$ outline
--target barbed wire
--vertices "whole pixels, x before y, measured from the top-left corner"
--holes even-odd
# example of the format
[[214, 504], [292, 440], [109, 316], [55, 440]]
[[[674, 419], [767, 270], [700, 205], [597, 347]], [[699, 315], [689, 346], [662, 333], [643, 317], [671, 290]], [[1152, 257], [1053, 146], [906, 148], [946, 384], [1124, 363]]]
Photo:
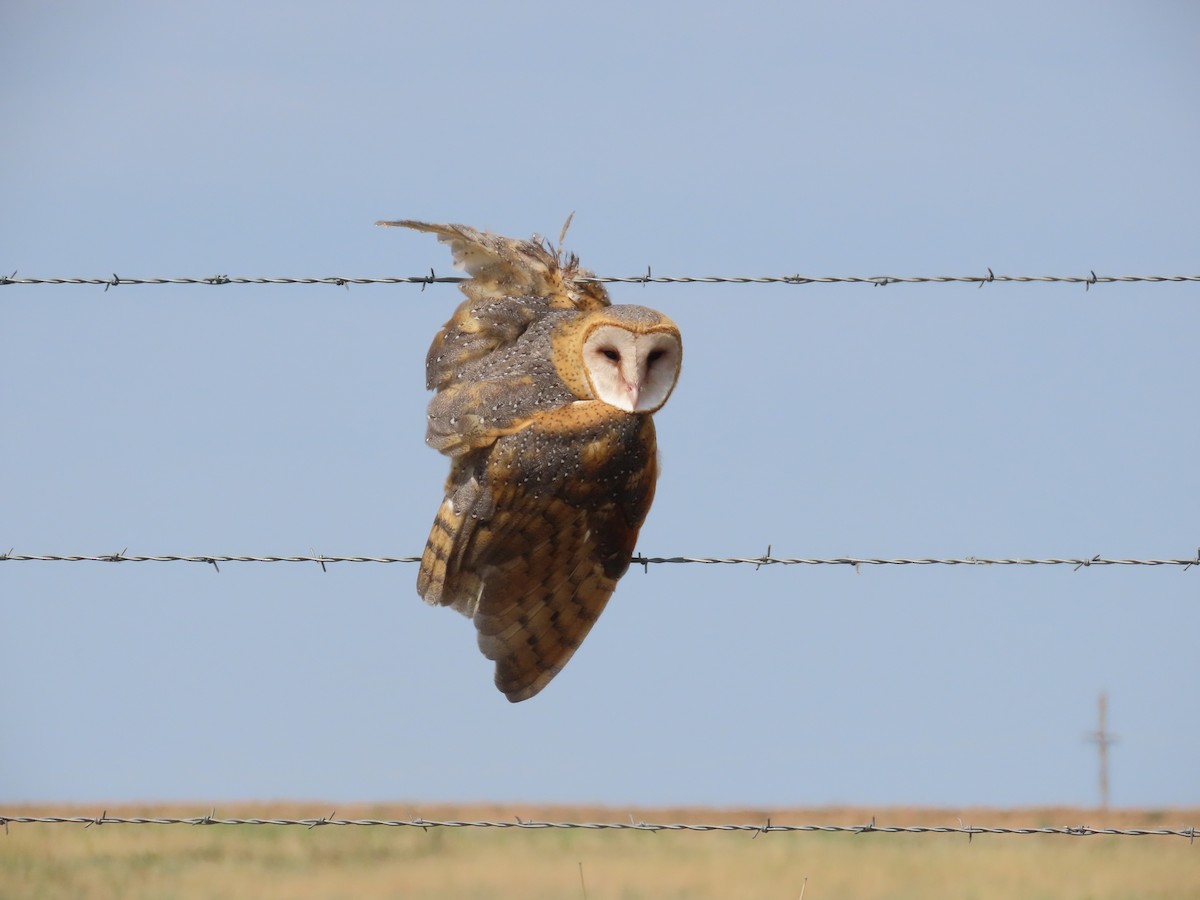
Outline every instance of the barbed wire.
[[631, 816], [629, 822], [559, 822], [516, 819], [512, 821], [475, 821], [412, 819], [340, 819], [333, 815], [316, 818], [218, 818], [213, 810], [210, 814], [194, 817], [135, 817], [109, 816], [105, 810], [100, 816], [29, 816], [0, 813], [0, 823], [7, 833], [9, 824], [81, 824], [87, 827], [105, 825], [280, 826], [300, 826], [310, 829], [327, 826], [438, 829], [461, 829], [465, 828], [547, 830], [555, 829], [652, 832], [741, 832], [756, 836], [773, 833], [916, 834], [965, 834], [970, 839], [977, 835], [1045, 835], [1137, 837], [1152, 836], [1184, 837], [1194, 844], [1198, 832], [1194, 826], [1176, 829], [1118, 828], [1096, 828], [1085, 826], [1005, 827], [962, 824], [955, 826], [912, 825], [902, 826], [879, 825], [873, 816], [870, 823], [858, 825], [802, 824], [773, 824], [769, 818], [762, 824], [734, 823], [719, 824], [655, 823], [636, 821]]
[[[642, 566], [647, 572], [650, 565], [675, 564], [784, 566], [923, 566], [1070, 566], [1076, 569], [1097, 566], [1177, 566], [1186, 570], [1194, 566], [1200, 567], [1200, 548], [1193, 558], [1111, 558], [1102, 556], [1061, 558], [995, 558], [973, 557], [951, 558], [884, 558], [850, 557], [820, 558], [775, 557], [768, 546], [767, 554], [757, 557], [707, 557], [691, 556], [653, 557], [637, 554], [631, 558], [631, 565]], [[210, 564], [219, 570], [219, 563], [317, 563], [324, 571], [326, 564], [343, 563], [395, 564], [420, 562], [421, 556], [334, 556], [317, 554], [280, 556], [272, 555], [130, 555], [126, 549], [116, 553], [93, 555], [40, 554], [20, 554], [10, 551], [0, 554], [0, 562], [97, 562], [108, 563], [181, 562]]]
[[[982, 285], [996, 283], [1038, 283], [1081, 284], [1087, 289], [1096, 284], [1200, 282], [1200, 275], [1097, 275], [1094, 270], [1083, 276], [1040, 275], [996, 275], [990, 267], [986, 275], [896, 276], [809, 276], [798, 274], [771, 276], [655, 276], [649, 267], [644, 275], [628, 276], [597, 276], [577, 279], [582, 282], [636, 284], [775, 284], [801, 285], [822, 284], [860, 284], [881, 287], [891, 284], [937, 284], [956, 283]], [[107, 288], [125, 285], [302, 285], [332, 285], [337, 286], [389, 284], [456, 284], [467, 280], [466, 276], [439, 276], [432, 268], [428, 275], [388, 277], [232, 277], [224, 274], [204, 277], [125, 277], [114, 274], [109, 277], [76, 278], [70, 277], [18, 277], [15, 271], [9, 276], [0, 276], [0, 285], [92, 285]]]

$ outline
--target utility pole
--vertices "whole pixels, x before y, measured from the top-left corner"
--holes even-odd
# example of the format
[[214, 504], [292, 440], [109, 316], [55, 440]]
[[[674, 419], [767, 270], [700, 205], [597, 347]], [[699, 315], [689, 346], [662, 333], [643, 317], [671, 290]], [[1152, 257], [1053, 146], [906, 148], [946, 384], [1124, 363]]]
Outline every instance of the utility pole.
[[1098, 726], [1097, 730], [1088, 734], [1085, 739], [1097, 745], [1099, 757], [1099, 787], [1100, 809], [1106, 811], [1109, 806], [1108, 750], [1111, 745], [1116, 742], [1117, 738], [1107, 730], [1107, 693], [1101, 691], [1098, 702]]

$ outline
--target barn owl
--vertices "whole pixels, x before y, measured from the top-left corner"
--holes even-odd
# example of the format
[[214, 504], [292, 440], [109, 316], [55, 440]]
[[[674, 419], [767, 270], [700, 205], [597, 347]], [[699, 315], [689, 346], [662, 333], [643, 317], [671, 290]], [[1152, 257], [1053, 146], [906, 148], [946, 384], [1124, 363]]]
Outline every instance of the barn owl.
[[539, 238], [515, 240], [457, 225], [438, 225], [406, 220], [377, 223], [432, 233], [449, 245], [456, 265], [471, 276], [460, 286], [467, 298], [434, 338], [426, 359], [426, 388], [436, 391], [428, 409], [426, 442], [452, 459], [444, 496], [421, 559], [416, 589], [429, 604], [450, 606], [475, 621], [481, 652], [496, 663], [495, 684], [513, 703], [535, 696], [566, 664], [597, 619], [629, 565], [639, 531], [652, 502], [657, 474], [657, 444], [651, 414], [663, 406], [675, 387], [683, 356], [678, 326], [662, 313], [640, 306], [611, 304], [602, 284], [584, 280], [592, 274]]

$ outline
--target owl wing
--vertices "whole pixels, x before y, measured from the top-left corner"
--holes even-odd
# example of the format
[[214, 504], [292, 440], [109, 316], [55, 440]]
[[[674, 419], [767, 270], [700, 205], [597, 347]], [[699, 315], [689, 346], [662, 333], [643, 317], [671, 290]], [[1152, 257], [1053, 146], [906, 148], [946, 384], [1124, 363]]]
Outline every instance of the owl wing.
[[529, 427], [535, 415], [568, 405], [577, 398], [558, 373], [553, 360], [552, 337], [557, 323], [574, 319], [582, 315], [572, 311], [549, 310], [517, 340], [468, 364], [436, 393], [428, 407], [426, 442], [432, 447], [452, 457], [492, 445], [498, 438]]
[[536, 416], [526, 429], [499, 438], [494, 446], [456, 459], [447, 492], [423, 555], [417, 589], [428, 602], [451, 606], [474, 620], [482, 653], [496, 662], [496, 685], [513, 703], [534, 696], [563, 668], [595, 623], [628, 565], [642, 524], [652, 501], [657, 470], [654, 427], [650, 416], [626, 414], [598, 402], [582, 402]]
[[426, 223], [412, 220], [380, 221], [378, 225], [404, 227], [435, 234], [450, 247], [455, 265], [471, 276], [461, 287], [467, 298], [435, 338], [427, 355], [427, 388], [437, 389], [461, 376], [463, 368], [520, 337], [524, 330], [549, 309], [595, 310], [611, 304], [606, 291], [600, 283], [579, 280], [593, 275], [580, 267], [573, 254], [564, 260], [560, 251], [550, 249], [542, 239], [519, 240], [479, 231], [464, 225]]
[[504, 347], [514, 345], [533, 323], [546, 315], [550, 308], [545, 297], [510, 297], [498, 299], [486, 298], [464, 300], [435, 337], [426, 356], [426, 388], [439, 390], [468, 378], [472, 366]]

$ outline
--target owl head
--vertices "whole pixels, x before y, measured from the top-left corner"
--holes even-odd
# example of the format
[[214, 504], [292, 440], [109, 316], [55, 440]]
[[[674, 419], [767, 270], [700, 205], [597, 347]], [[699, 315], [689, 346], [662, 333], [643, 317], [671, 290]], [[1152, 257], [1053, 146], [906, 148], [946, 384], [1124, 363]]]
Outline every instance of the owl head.
[[662, 407], [672, 392], [678, 379], [682, 360], [682, 345], [678, 327], [671, 319], [653, 309], [632, 305], [617, 305], [582, 314], [561, 328], [554, 338], [554, 364], [560, 376], [579, 398], [599, 400], [627, 413], [652, 413]]

